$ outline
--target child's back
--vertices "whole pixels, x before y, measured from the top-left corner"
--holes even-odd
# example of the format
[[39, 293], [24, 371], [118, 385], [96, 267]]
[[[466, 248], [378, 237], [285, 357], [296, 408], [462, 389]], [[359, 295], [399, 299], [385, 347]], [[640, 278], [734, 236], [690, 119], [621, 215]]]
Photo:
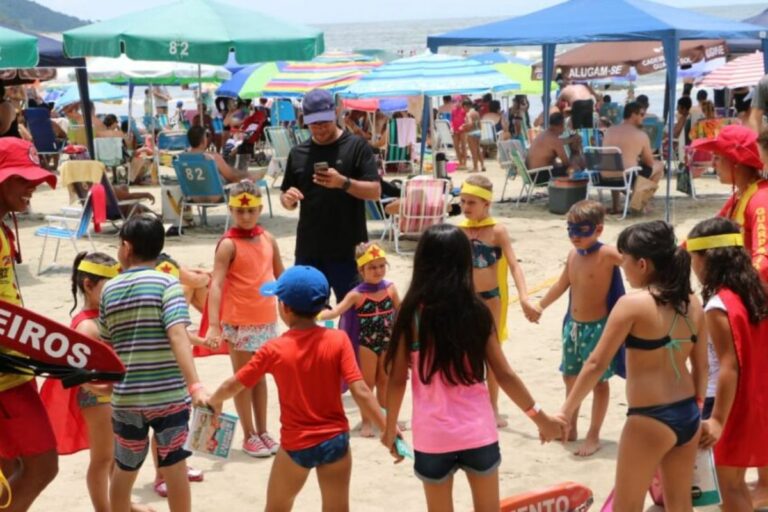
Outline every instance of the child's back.
[[105, 284], [102, 294], [100, 317], [100, 336], [110, 343], [125, 365], [127, 370], [124, 379], [114, 386], [113, 407], [140, 407], [157, 406], [186, 401], [189, 397], [185, 381], [179, 368], [168, 338], [167, 329], [178, 323], [189, 323], [188, 311], [183, 293], [177, 279], [148, 267], [136, 267], [125, 271]]
[[249, 388], [263, 373], [271, 373], [276, 382], [281, 410], [281, 445], [287, 450], [298, 450], [316, 445], [338, 434], [349, 431], [349, 426], [342, 403], [339, 384], [340, 377], [349, 383], [362, 379], [360, 374], [350, 340], [343, 331], [318, 327], [306, 329], [291, 329], [279, 337], [265, 344], [236, 375], [236, 379]]

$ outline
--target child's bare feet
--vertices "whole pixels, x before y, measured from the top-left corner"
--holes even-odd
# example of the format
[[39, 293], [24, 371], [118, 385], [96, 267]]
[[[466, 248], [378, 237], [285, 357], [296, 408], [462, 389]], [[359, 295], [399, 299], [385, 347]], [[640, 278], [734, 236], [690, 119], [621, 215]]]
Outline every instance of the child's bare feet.
[[499, 414], [499, 412], [495, 413], [496, 424], [497, 428], [504, 428], [508, 426], [508, 422], [505, 415]]
[[568, 436], [567, 440], [570, 442], [576, 441], [578, 438], [578, 434], [577, 429], [575, 424], [572, 424], [569, 429], [568, 432]]
[[370, 438], [376, 437], [373, 428], [371, 424], [367, 422], [363, 422], [360, 429], [361, 437]]
[[574, 453], [577, 456], [582, 457], [586, 457], [591, 455], [598, 451], [601, 447], [600, 443], [598, 438], [594, 438], [588, 435], [584, 441]]

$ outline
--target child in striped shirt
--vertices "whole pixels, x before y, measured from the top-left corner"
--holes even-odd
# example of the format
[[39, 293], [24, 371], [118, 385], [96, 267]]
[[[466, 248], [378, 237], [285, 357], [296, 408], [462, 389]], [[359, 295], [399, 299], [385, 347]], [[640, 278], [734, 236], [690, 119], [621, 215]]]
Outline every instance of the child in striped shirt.
[[116, 465], [110, 489], [110, 499], [114, 512], [130, 511], [130, 494], [138, 472], [148, 452], [150, 427], [157, 440], [158, 468], [167, 485], [169, 506], [172, 512], [191, 512], [191, 498], [185, 459], [192, 453], [183, 449], [188, 430], [190, 394], [194, 405], [204, 404], [208, 397], [199, 381], [193, 361], [186, 330], [189, 320], [188, 308], [178, 280], [173, 276], [155, 270], [155, 262], [164, 245], [164, 230], [160, 221], [154, 217], [134, 216], [123, 225], [119, 233], [120, 241], [117, 257], [124, 271], [104, 286], [99, 311], [99, 336], [112, 346], [125, 365], [126, 373], [122, 381], [115, 384], [112, 399]]

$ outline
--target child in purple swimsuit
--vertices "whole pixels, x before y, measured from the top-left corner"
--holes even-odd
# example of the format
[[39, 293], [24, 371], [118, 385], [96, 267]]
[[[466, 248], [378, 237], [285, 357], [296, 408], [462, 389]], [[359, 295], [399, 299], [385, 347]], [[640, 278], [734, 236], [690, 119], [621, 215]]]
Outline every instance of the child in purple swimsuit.
[[[349, 292], [342, 301], [332, 309], [321, 312], [317, 319], [326, 320], [337, 318], [354, 307], [359, 325], [359, 362], [364, 380], [370, 389], [374, 389], [380, 405], [384, 408], [387, 377], [383, 367], [383, 357], [389, 345], [395, 312], [399, 306], [400, 300], [394, 283], [384, 280], [387, 265], [386, 254], [378, 245], [371, 243], [363, 243], [356, 247], [356, 259], [362, 283]], [[374, 437], [371, 419], [363, 416], [361, 431], [363, 437]]]

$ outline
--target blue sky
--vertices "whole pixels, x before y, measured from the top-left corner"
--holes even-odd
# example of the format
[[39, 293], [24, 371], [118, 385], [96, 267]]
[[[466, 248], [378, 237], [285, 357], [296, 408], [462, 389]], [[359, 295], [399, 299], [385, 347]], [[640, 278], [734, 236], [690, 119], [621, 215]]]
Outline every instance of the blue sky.
[[[270, 15], [283, 18], [292, 17], [295, 21], [307, 24], [362, 21], [399, 20], [469, 17], [493, 17], [518, 15], [540, 8], [558, 3], [558, 0], [540, 0], [533, 2], [529, 0], [473, 0], [469, 2], [465, 0], [388, 0], [384, 2], [360, 0], [283, 0], [276, 2], [245, 0], [222, 0], [228, 3], [263, 12]], [[53, 9], [82, 18], [97, 20], [110, 18], [163, 3], [170, 3], [174, 0], [35, 0], [39, 3]], [[656, 0], [662, 3], [678, 7], [713, 6], [732, 4], [727, 0]], [[736, 0], [737, 4], [765, 4], [765, 0]]]

